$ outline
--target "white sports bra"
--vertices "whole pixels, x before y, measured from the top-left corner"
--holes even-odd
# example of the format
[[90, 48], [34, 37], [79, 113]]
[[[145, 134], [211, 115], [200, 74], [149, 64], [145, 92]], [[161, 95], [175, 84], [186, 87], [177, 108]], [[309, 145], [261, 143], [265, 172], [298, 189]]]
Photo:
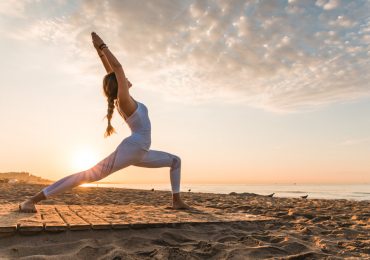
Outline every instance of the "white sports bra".
[[135, 100], [134, 101], [136, 102], [137, 106], [135, 111], [129, 116], [128, 116], [120, 109], [119, 104], [117, 99], [116, 104], [117, 110], [119, 113], [124, 119], [130, 128], [132, 132], [133, 133], [140, 134], [145, 136], [150, 135], [151, 129], [151, 123], [149, 118], [148, 111], [147, 107], [142, 103]]

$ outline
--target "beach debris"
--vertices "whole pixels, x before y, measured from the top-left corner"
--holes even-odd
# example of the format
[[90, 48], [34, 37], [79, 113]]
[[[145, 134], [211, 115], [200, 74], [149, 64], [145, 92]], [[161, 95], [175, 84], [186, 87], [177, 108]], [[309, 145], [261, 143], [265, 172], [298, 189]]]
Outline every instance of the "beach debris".
[[234, 196], [240, 196], [242, 197], [245, 196], [243, 197], [248, 196], [265, 196], [263, 195], [257, 195], [259, 194], [245, 192], [241, 193], [232, 192], [228, 194]]
[[273, 193], [268, 195], [266, 196], [268, 197], [273, 197], [275, 193]]
[[191, 189], [188, 189], [188, 192], [191, 192]]
[[301, 196], [302, 199], [307, 199], [308, 195], [303, 195], [305, 196]]

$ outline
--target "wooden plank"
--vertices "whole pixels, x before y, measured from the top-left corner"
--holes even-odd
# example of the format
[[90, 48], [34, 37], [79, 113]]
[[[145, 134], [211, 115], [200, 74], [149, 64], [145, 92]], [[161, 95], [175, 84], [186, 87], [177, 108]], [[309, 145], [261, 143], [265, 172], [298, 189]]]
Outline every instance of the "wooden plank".
[[17, 221], [17, 230], [22, 233], [27, 234], [32, 234], [41, 232], [44, 228], [44, 226], [40, 212], [35, 213], [18, 213], [19, 218]]
[[34, 213], [23, 213], [19, 212], [18, 204], [3, 204], [0, 208], [0, 232], [15, 232], [16, 230], [23, 233], [37, 233], [43, 230], [43, 224], [40, 212]]
[[72, 211], [70, 209], [67, 205], [56, 205], [55, 208], [58, 213], [67, 225], [69, 230], [86, 230], [91, 228], [91, 225], [82, 219]]
[[130, 204], [126, 210], [127, 214], [123, 217], [125, 217], [127, 222], [130, 223], [130, 227], [133, 228], [144, 228], [148, 226], [152, 220], [153, 218], [153, 214], [156, 214], [156, 208], [151, 206], [140, 206], [136, 205], [130, 206]]
[[88, 210], [84, 208], [79, 205], [72, 205], [68, 207], [80, 217], [90, 224], [93, 229], [110, 229], [112, 224], [108, 222], [94, 214], [93, 212], [101, 211], [105, 210], [101, 207], [93, 207], [91, 211]]
[[139, 228], [144, 227], [144, 226], [149, 224], [152, 218], [155, 208], [150, 206], [146, 206], [130, 205], [126, 205], [128, 206], [123, 206], [119, 208], [116, 208], [116, 207], [111, 210], [111, 214], [115, 216], [118, 221], [124, 221], [130, 227], [135, 228]]
[[[5, 225], [7, 224], [3, 225], [5, 224], [0, 224], [0, 233], [15, 233], [17, 230], [17, 225], [15, 224]], [[0, 220], [1, 222], [1, 218]]]
[[44, 230], [47, 231], [54, 232], [58, 232], [67, 230], [68, 226], [67, 225], [55, 209], [55, 206], [51, 205], [42, 205], [38, 206], [38, 208], [42, 216], [43, 221], [44, 225]]
[[13, 204], [2, 204], [0, 208], [0, 233], [15, 233], [17, 229], [17, 218], [16, 218], [18, 211], [18, 206]]
[[103, 206], [103, 209], [98, 206], [93, 206], [89, 205], [87, 206], [81, 206], [85, 209], [90, 212], [92, 212], [101, 219], [109, 223], [113, 229], [126, 229], [130, 227], [130, 223], [126, 221], [126, 216], [128, 212], [125, 210], [128, 209], [124, 206], [118, 205], [111, 205]]

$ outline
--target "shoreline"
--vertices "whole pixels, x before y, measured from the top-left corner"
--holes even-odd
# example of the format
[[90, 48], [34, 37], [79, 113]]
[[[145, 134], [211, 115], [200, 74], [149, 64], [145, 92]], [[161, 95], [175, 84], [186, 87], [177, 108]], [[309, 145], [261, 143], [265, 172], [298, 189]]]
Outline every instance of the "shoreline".
[[[255, 194], [261, 196], [266, 196], [274, 192], [274, 197], [285, 198], [299, 198], [304, 195], [309, 195], [309, 199], [328, 199], [332, 200], [339, 199], [344, 199], [356, 201], [363, 201], [370, 200], [370, 192], [365, 191], [361, 192], [356, 191], [351, 194], [345, 192], [325, 191], [319, 189], [313, 190], [307, 190], [308, 185], [303, 185], [289, 186], [290, 189], [297, 186], [297, 190], [281, 190], [286, 186], [278, 185], [234, 185], [228, 186], [223, 192], [218, 192], [213, 189], [217, 188], [218, 189], [220, 185], [216, 184], [184, 184], [182, 186], [185, 194], [189, 188], [194, 193], [230, 194], [232, 193], [245, 194]], [[170, 191], [169, 184], [127, 184], [111, 183], [107, 184], [101, 183], [95, 183], [93, 184], [88, 184], [82, 187], [107, 188], [116, 188], [140, 190], [150, 190], [154, 188], [159, 191]], [[358, 186], [365, 190], [370, 187], [365, 187], [362, 183], [357, 185], [342, 185], [343, 187], [354, 186]], [[342, 186], [334, 185], [329, 185], [329, 186], [338, 188]], [[326, 185], [322, 185], [321, 187], [329, 187]], [[319, 187], [315, 185], [310, 185], [313, 187]], [[210, 187], [216, 187], [211, 190]], [[265, 190], [267, 186], [268, 190]]]

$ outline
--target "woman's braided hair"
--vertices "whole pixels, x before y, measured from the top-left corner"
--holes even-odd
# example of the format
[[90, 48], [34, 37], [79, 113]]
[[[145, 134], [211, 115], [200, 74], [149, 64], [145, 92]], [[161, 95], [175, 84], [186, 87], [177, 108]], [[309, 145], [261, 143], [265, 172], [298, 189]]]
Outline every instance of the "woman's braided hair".
[[115, 130], [111, 124], [111, 120], [113, 115], [115, 105], [114, 105], [116, 98], [117, 100], [118, 85], [115, 73], [111, 72], [104, 77], [103, 82], [103, 86], [104, 94], [105, 94], [107, 98], [108, 106], [106, 118], [108, 119], [108, 125], [105, 132], [104, 136], [107, 137], [114, 133], [116, 131]]

